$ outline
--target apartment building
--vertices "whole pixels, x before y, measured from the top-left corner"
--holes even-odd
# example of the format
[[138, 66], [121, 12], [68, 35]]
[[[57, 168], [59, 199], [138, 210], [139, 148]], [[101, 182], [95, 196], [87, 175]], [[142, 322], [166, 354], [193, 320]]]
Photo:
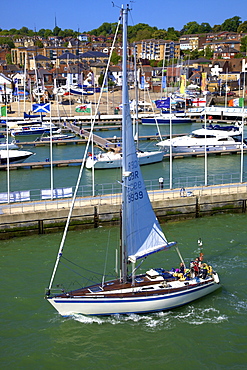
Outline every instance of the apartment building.
[[180, 54], [180, 49], [178, 43], [170, 40], [161, 40], [150, 39], [146, 40], [143, 40], [135, 43], [137, 50], [137, 58], [149, 60], [160, 60], [167, 59], [179, 58]]

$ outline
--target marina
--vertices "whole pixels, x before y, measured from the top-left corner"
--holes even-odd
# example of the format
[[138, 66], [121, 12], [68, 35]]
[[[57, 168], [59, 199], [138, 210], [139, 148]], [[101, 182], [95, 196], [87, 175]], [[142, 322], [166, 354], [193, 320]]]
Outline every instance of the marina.
[[[35, 169], [50, 168], [51, 163], [48, 157], [47, 160], [43, 161], [33, 162], [27, 162], [11, 164], [9, 166], [10, 170], [24, 169]], [[56, 167], [60, 167], [75, 166], [81, 165], [81, 159], [64, 159], [62, 160], [56, 160], [52, 161], [52, 166]], [[180, 152], [182, 153], [176, 152], [172, 153], [173, 159], [181, 159], [191, 157], [205, 157], [205, 151], [201, 151], [185, 152]], [[231, 155], [235, 154], [240, 155], [241, 153], [239, 148], [237, 149], [225, 149], [224, 151], [220, 150], [210, 150], [210, 152], [207, 152], [207, 156], [220, 156]], [[66, 145], [69, 143], [66, 141], [58, 141], [55, 145]], [[171, 154], [167, 153], [163, 155], [163, 160], [169, 160]], [[7, 170], [7, 164], [0, 164], [0, 170]], [[77, 144], [81, 143], [81, 144], [86, 142], [81, 140], [75, 141]], [[44, 146], [43, 142], [40, 144], [33, 144], [36, 146]], [[242, 152], [247, 153], [247, 148], [244, 148]], [[120, 166], [115, 166], [118, 167]]]
[[[166, 30], [140, 23], [133, 27], [127, 24], [137, 17], [142, 22], [142, 12], [153, 14], [153, 8], [164, 14], [170, 9], [161, 2], [140, 7], [137, 3], [120, 7], [113, 1], [113, 20], [120, 10], [118, 23], [106, 23], [89, 33], [80, 34], [79, 29], [90, 29], [87, 19], [94, 23], [112, 11], [98, 1], [71, 8], [72, 19], [64, 11], [56, 13], [54, 31], [44, 28], [53, 21], [34, 9], [27, 10], [25, 5], [13, 8], [19, 16], [12, 28], [28, 20], [44, 23], [42, 31], [1, 27], [3, 36], [14, 42], [2, 45], [0, 83], [1, 118], [0, 125], [0, 216], [1, 284], [4, 292], [1, 304], [1, 365], [7, 369], [54, 369], [71, 367], [75, 369], [164, 369], [182, 367], [189, 369], [245, 369], [247, 361], [246, 348], [246, 286], [243, 274], [247, 267], [246, 240], [247, 202], [247, 136], [246, 81], [245, 23], [237, 16], [213, 27], [208, 23], [188, 22], [180, 32], [178, 27]], [[65, 22], [71, 27], [79, 17], [78, 32], [59, 28]], [[8, 4], [3, 22], [12, 23]], [[182, 8], [176, 20], [181, 23], [186, 15]], [[222, 7], [222, 15], [232, 16], [229, 9]], [[197, 44], [204, 47], [204, 52], [194, 53]], [[235, 32], [222, 31], [232, 25]], [[54, 14], [53, 4], [49, 3], [50, 13]], [[149, 40], [133, 41], [148, 36]], [[79, 27], [82, 18], [86, 26]]]

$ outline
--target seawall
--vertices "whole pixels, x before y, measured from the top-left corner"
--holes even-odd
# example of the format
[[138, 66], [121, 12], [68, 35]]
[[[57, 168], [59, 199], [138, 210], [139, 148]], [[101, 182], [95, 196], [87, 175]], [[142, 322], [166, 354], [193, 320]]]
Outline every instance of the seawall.
[[[181, 196], [179, 189], [172, 191], [154, 191], [149, 194], [155, 212], [158, 218], [162, 222], [180, 220], [188, 218], [197, 218], [205, 216], [223, 213], [245, 213], [247, 196], [246, 184], [240, 184], [234, 185], [223, 186], [199, 189], [195, 189], [187, 196]], [[71, 199], [66, 200], [43, 202], [28, 202], [24, 204], [4, 205], [1, 206], [0, 222], [0, 239], [7, 239], [13, 237], [32, 234], [42, 234], [63, 231], [69, 210]], [[119, 194], [108, 196], [103, 196], [96, 198], [81, 198], [76, 200], [75, 206], [73, 211], [69, 228], [72, 229], [79, 229], [93, 227], [97, 227], [100, 225], [110, 225], [119, 222], [120, 216], [120, 208], [121, 200]]]

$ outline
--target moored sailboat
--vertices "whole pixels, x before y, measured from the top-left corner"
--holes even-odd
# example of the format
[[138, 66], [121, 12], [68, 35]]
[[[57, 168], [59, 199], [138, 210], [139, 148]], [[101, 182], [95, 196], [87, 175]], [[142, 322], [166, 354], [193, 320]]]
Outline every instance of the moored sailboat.
[[[122, 170], [122, 212], [120, 273], [118, 278], [108, 281], [102, 279], [102, 283], [88, 286], [69, 291], [62, 291], [57, 294], [53, 294], [53, 284], [57, 268], [63, 255], [64, 235], [58, 253], [54, 269], [46, 294], [46, 298], [62, 316], [66, 316], [75, 314], [94, 315], [106, 315], [119, 314], [142, 313], [161, 311], [180, 306], [213, 292], [220, 287], [218, 274], [209, 269], [203, 273], [197, 272], [194, 276], [191, 270], [187, 271], [183, 262], [183, 276], [175, 275], [173, 271], [167, 271], [161, 268], [151, 269], [137, 276], [136, 272], [146, 257], [154, 253], [170, 249], [177, 242], [168, 242], [161, 228], [153, 210], [144, 183], [137, 157], [135, 144], [132, 131], [132, 124], [129, 105], [127, 78], [127, 22], [129, 7], [122, 9], [123, 29], [123, 87], [122, 91], [123, 105], [123, 113]], [[128, 266], [132, 266], [131, 273]], [[138, 260], [142, 261], [136, 266]]]

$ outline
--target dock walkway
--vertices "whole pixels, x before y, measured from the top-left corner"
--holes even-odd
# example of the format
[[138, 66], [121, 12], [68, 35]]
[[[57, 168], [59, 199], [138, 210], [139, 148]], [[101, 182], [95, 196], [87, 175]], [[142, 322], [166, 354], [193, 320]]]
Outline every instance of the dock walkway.
[[[110, 141], [95, 134], [92, 134], [92, 140], [94, 143], [96, 145], [104, 149], [115, 149], [117, 146], [117, 144]], [[76, 134], [87, 139], [89, 139], [90, 133], [91, 132], [87, 130], [83, 128], [84, 129], [82, 129], [73, 123], [69, 122], [66, 122], [66, 127]]]
[[[50, 167], [51, 163], [48, 159], [47, 161], [33, 162], [26, 162], [14, 164], [9, 165], [10, 170], [26, 168], [35, 169], [39, 169], [47, 167]], [[81, 165], [83, 159], [74, 159], [66, 160], [57, 160], [52, 162], [53, 167], [63, 167], [75, 165]], [[173, 159], [181, 159], [189, 157], [204, 157], [206, 152], [202, 151], [200, 152], [172, 153]], [[230, 149], [232, 150], [217, 151], [213, 151], [207, 152], [207, 156], [217, 155], [221, 156], [224, 155], [241, 154], [241, 149]], [[170, 158], [170, 153], [165, 153], [163, 159], [168, 161]], [[6, 170], [8, 165], [3, 164], [0, 166], [0, 170]], [[244, 148], [242, 153], [247, 154], [247, 148]], [[111, 143], [113, 145], [117, 145], [112, 143]]]

